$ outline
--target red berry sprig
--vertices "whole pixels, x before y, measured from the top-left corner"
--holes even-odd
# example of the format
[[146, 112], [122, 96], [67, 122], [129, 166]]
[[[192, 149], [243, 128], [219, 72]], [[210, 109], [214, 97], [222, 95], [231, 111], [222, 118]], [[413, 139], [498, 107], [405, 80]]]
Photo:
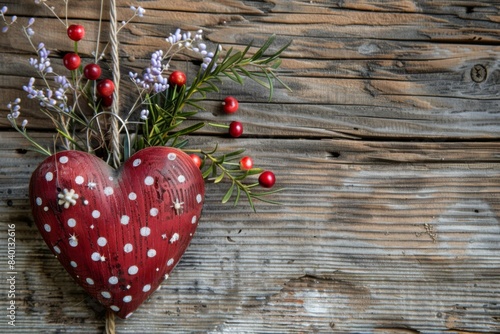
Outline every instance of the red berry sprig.
[[85, 65], [83, 72], [84, 76], [89, 80], [93, 80], [92, 81], [96, 80], [100, 78], [102, 72], [101, 68], [98, 64], [92, 63]]
[[71, 71], [75, 70], [80, 67], [81, 61], [81, 59], [79, 55], [75, 53], [67, 53], [63, 58], [63, 63], [66, 68]]
[[101, 97], [101, 105], [104, 107], [111, 107], [111, 106], [113, 103], [113, 95], [111, 95], [107, 96]]
[[199, 156], [199, 155], [193, 153], [189, 155], [193, 161], [195, 165], [199, 168], [201, 168], [202, 163], [202, 159]]
[[77, 42], [83, 39], [85, 35], [85, 30], [83, 26], [81, 25], [73, 24], [75, 25], [70, 25], [67, 30], [67, 34], [70, 39], [76, 42]]
[[241, 159], [240, 160], [239, 165], [241, 170], [243, 170], [247, 171], [252, 169], [254, 164], [252, 158], [248, 156], [245, 156]]
[[260, 185], [261, 186], [265, 188], [269, 188], [273, 187], [276, 181], [276, 179], [274, 173], [270, 171], [263, 171], [265, 172], [261, 173], [258, 180]]
[[181, 71], [173, 71], [170, 75], [168, 81], [171, 85], [180, 87], [185, 85], [187, 81], [187, 78], [185, 73]]
[[102, 79], [97, 85], [97, 93], [102, 97], [107, 97], [112, 96], [113, 92], [114, 92], [115, 86], [112, 80], [108, 79]]
[[237, 99], [231, 96], [227, 96], [222, 103], [223, 109], [223, 110], [226, 114], [230, 114], [234, 113], [238, 110], [239, 104]]
[[234, 138], [236, 138], [240, 137], [243, 133], [243, 125], [242, 123], [237, 121], [234, 121], [230, 123], [228, 130], [229, 135]]

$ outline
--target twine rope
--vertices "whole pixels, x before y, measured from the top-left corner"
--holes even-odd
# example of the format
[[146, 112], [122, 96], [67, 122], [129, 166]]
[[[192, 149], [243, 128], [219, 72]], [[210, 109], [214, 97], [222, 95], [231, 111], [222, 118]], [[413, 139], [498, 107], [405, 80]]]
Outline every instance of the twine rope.
[[[117, 17], [116, 0], [110, 0], [110, 40], [111, 48], [112, 70], [113, 80], [115, 87], [113, 94], [113, 101], [111, 109], [113, 116], [111, 119], [111, 128], [110, 149], [112, 154], [113, 164], [117, 168], [120, 163], [120, 131], [118, 122], [119, 112], [119, 90], [120, 78], [119, 55], [119, 47], [117, 25]], [[113, 311], [109, 310], [106, 313], [105, 330], [105, 334], [115, 334], [115, 315]]]
[[[111, 50], [112, 70], [113, 80], [115, 87], [113, 94], [113, 102], [111, 107], [111, 111], [114, 115], [119, 116], [119, 106], [120, 108], [119, 99], [120, 73], [119, 50], [117, 18], [116, 0], [110, 0], [110, 40]], [[118, 167], [120, 163], [120, 131], [117, 117], [111, 117], [111, 128], [110, 149], [112, 156], [114, 166]]]
[[115, 334], [115, 316], [113, 311], [109, 310], [108, 310], [106, 314], [105, 333], [106, 334]]

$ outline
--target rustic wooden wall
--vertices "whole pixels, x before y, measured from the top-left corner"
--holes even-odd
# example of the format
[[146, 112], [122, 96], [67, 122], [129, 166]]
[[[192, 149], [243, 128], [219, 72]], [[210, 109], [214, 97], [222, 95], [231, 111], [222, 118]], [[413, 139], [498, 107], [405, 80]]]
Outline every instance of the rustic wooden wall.
[[[270, 104], [264, 89], [250, 82], [243, 88], [227, 83], [219, 94], [212, 94], [201, 117], [212, 122], [238, 118], [246, 124], [246, 135], [240, 140], [230, 140], [214, 132], [205, 132], [191, 141], [192, 147], [211, 147], [217, 143], [224, 149], [245, 147], [261, 166], [273, 169], [284, 192], [276, 196], [283, 206], [257, 205], [257, 214], [242, 203], [236, 207], [219, 204], [225, 188], [210, 184], [201, 224], [187, 253], [165, 285], [128, 320], [117, 320], [117, 333], [375, 333], [500, 332], [500, 68], [500, 1], [426, 1], [328, 0], [210, 1], [178, 0], [120, 1], [120, 17], [127, 17], [131, 2], [146, 8], [146, 16], [127, 27], [121, 36], [124, 75], [147, 64], [150, 53], [164, 46], [163, 39], [176, 28], [205, 30], [209, 43], [240, 47], [253, 40], [260, 45], [272, 32], [277, 34], [277, 47], [291, 41], [279, 74], [294, 91], [278, 88]], [[32, 49], [16, 28], [0, 36], [0, 84], [2, 95], [0, 126], [0, 248], [2, 273], [7, 273], [7, 223], [16, 224], [16, 300], [18, 307], [15, 329], [6, 326], [6, 295], [2, 294], [0, 333], [99, 333], [104, 329], [103, 310], [75, 285], [46, 247], [31, 218], [26, 190], [30, 174], [43, 157], [26, 150], [27, 144], [7, 126], [5, 103], [23, 94], [21, 87], [34, 74], [27, 64]], [[61, 24], [31, 0], [4, 0], [11, 14], [17, 14], [21, 24], [36, 16], [36, 38], [53, 51], [53, 62], [57, 69], [58, 54], [70, 48]], [[87, 37], [80, 50], [89, 55], [96, 37], [97, 0], [70, 1], [70, 21], [86, 25]], [[48, 144], [52, 138], [47, 123], [33, 105], [22, 109], [36, 138]], [[239, 98], [241, 106], [237, 115], [228, 117], [216, 112], [219, 101], [231, 93]], [[196, 66], [179, 58], [175, 66], [193, 74]], [[49, 0], [61, 14], [63, 1]], [[8, 288], [2, 275], [2, 292]]]

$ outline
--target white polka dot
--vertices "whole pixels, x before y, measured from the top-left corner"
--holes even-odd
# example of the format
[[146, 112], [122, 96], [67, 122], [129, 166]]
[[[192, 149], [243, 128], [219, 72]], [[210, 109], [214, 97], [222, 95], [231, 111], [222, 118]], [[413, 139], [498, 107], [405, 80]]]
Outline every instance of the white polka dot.
[[133, 248], [132, 244], [128, 243], [124, 245], [124, 250], [127, 254], [128, 253], [132, 252]]
[[49, 209], [46, 205], [44, 208], [44, 211], [48, 211]]
[[191, 222], [193, 224], [195, 224], [197, 220], [197, 217], [195, 216], [193, 216]]
[[117, 306], [113, 305], [109, 307], [111, 308], [110, 309], [116, 312], [117, 312], [121, 309]]
[[92, 252], [91, 259], [94, 261], [100, 261], [101, 257], [101, 256], [98, 252], [94, 252], [93, 254]]
[[140, 160], [142, 159], [135, 159], [133, 162], [133, 166], [136, 167], [140, 165], [142, 161]]
[[76, 226], [76, 220], [74, 218], [70, 218], [69, 220], [68, 218], [67, 224], [68, 226], [73, 228], [74, 227]]
[[50, 232], [51, 230], [51, 226], [47, 224], [46, 225], [45, 223], [44, 228], [46, 232]]
[[186, 181], [186, 179], [184, 175], [179, 175], [178, 178], [177, 178], [180, 183], [182, 183]]
[[109, 176], [108, 180], [109, 179], [111, 181], [115, 180], [114, 179], [113, 176]]
[[150, 209], [150, 215], [153, 216], [153, 217], [158, 215], [158, 210], [157, 208], [154, 208]]
[[53, 173], [51, 172], [47, 172], [45, 176], [46, 180], [48, 181], [52, 181], [53, 179]]
[[144, 286], [142, 290], [143, 292], [147, 292], [151, 289], [151, 285], [149, 284], [148, 284]]
[[106, 291], [102, 291], [101, 294], [103, 297], [108, 299], [111, 298], [111, 294], [110, 293]]
[[59, 162], [63, 164], [67, 163], [69, 159], [68, 158], [67, 156], [62, 156], [59, 158]]
[[152, 257], [156, 256], [156, 250], [154, 249], [150, 249], [149, 251], [148, 249], [147, 255], [148, 257]]
[[145, 185], [148, 185], [149, 186], [154, 184], [154, 178], [150, 176], [147, 176], [144, 181]]
[[167, 266], [171, 266], [174, 262], [174, 259], [172, 258], [168, 260], [167, 265]]
[[102, 247], [104, 247], [107, 243], [107, 239], [104, 237], [99, 237], [97, 241], [97, 244]]
[[197, 203], [201, 203], [202, 199], [201, 193], [200, 195], [199, 193], [196, 197], [196, 199]]
[[126, 215], [123, 215], [120, 219], [120, 223], [124, 225], [127, 225], [129, 223], [130, 217]]
[[98, 218], [100, 217], [100, 212], [98, 210], [94, 210], [93, 212], [92, 210], [92, 217], [97, 219]]
[[125, 320], [126, 319], [133, 315], [133, 312], [129, 313], [125, 316]]
[[88, 200], [84, 200], [83, 204], [84, 202], [84, 205], [88, 205], [89, 203], [89, 201]]
[[78, 240], [75, 238], [71, 238], [69, 241], [69, 245], [73, 247], [76, 247], [78, 244]]
[[132, 296], [128, 295], [123, 298], [123, 302], [127, 303], [131, 301], [132, 300]]
[[137, 266], [134, 265], [128, 268], [128, 272], [130, 275], [134, 275], [138, 273], [138, 269], [139, 270]]
[[36, 204], [39, 206], [43, 205], [42, 204], [42, 199], [39, 197], [37, 197], [36, 200]]
[[60, 254], [61, 252], [60, 248], [58, 246], [54, 246], [53, 248], [56, 253]]
[[167, 157], [168, 159], [172, 161], [176, 159], [176, 154], [174, 153], [169, 153]]
[[77, 267], [77, 263], [75, 261], [71, 261], [70, 264], [72, 267], [76, 268]]
[[84, 182], [84, 178], [82, 176], [78, 175], [75, 179], [75, 183], [79, 185], [83, 184]]
[[128, 198], [131, 200], [136, 200], [137, 196], [136, 193], [132, 192], [130, 194], [129, 192]]
[[86, 281], [89, 285], [94, 285], [94, 283], [93, 279], [89, 278], [87, 278]]
[[109, 196], [113, 194], [114, 192], [113, 188], [111, 187], [106, 187], [104, 190], [104, 194], [107, 196]]
[[178, 233], [174, 233], [171, 238], [170, 241], [170, 243], [172, 243], [178, 240], [179, 240], [179, 235]]
[[150, 235], [151, 231], [152, 230], [148, 227], [142, 227], [140, 230], [140, 234], [145, 237]]
[[109, 278], [108, 281], [110, 284], [117, 284], [118, 282], [118, 278], [115, 276], [113, 276]]

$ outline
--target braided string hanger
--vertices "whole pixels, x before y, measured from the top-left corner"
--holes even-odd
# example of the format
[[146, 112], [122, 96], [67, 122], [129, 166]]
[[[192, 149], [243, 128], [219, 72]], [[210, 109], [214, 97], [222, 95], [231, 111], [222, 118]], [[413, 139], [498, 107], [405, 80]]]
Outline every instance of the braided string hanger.
[[111, 112], [113, 115], [111, 118], [111, 135], [109, 147], [112, 155], [112, 165], [117, 168], [120, 164], [120, 130], [118, 121], [120, 104], [119, 97], [120, 75], [119, 48], [118, 36], [117, 17], [116, 0], [110, 0], [110, 43], [111, 49], [112, 71], [112, 75], [115, 88], [113, 95], [113, 102], [111, 108]]
[[[112, 163], [114, 167], [118, 167], [120, 163], [120, 131], [117, 117], [119, 117], [119, 93], [120, 77], [119, 54], [119, 46], [118, 37], [116, 0], [110, 0], [110, 38], [112, 67], [112, 76], [115, 87], [113, 94], [113, 102], [111, 107], [111, 111], [113, 115], [111, 118], [111, 130], [110, 149], [112, 156]], [[106, 315], [105, 330], [105, 334], [115, 334], [115, 316], [112, 310], [107, 310]]]

